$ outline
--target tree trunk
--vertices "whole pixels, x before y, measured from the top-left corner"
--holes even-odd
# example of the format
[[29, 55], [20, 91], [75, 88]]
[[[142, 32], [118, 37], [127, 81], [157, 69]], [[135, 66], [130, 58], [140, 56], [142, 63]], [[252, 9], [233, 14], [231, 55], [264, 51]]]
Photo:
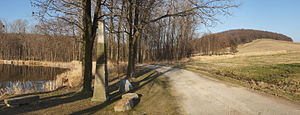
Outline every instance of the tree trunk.
[[134, 43], [133, 38], [133, 30], [132, 32], [133, 26], [132, 20], [133, 18], [133, 4], [132, 0], [128, 0], [129, 4], [128, 2], [129, 7], [128, 12], [128, 25], [129, 31], [128, 35], [129, 43], [128, 60], [127, 71], [127, 78], [131, 78], [133, 74], [133, 59], [134, 55], [133, 57], [133, 47]]
[[92, 91], [91, 85], [92, 79], [92, 48], [93, 46], [89, 40], [87, 40], [86, 42], [85, 40], [84, 48], [85, 52], [84, 50], [84, 58], [82, 62], [83, 70], [84, 81], [83, 84], [83, 91], [86, 93], [91, 93]]
[[[135, 16], [134, 17], [134, 21], [132, 24], [133, 12], [133, 5], [132, 0], [129, 0], [130, 5], [129, 8], [129, 20], [130, 27], [129, 44], [129, 58], [128, 63], [127, 78], [129, 78], [133, 77], [133, 73], [135, 72], [135, 66], [137, 55], [137, 42], [139, 35], [139, 17], [139, 2], [141, 1], [137, 0], [135, 1], [135, 5], [134, 12]], [[133, 33], [132, 31], [133, 28]]]
[[91, 0], [84, 0], [82, 1], [83, 11], [83, 24], [84, 28], [83, 39], [84, 41], [83, 46], [84, 54], [82, 62], [82, 72], [84, 77], [83, 82], [83, 87], [82, 92], [84, 93], [91, 94], [92, 90], [91, 86], [92, 78], [92, 55], [93, 41], [91, 40], [92, 38], [92, 28], [91, 11]]

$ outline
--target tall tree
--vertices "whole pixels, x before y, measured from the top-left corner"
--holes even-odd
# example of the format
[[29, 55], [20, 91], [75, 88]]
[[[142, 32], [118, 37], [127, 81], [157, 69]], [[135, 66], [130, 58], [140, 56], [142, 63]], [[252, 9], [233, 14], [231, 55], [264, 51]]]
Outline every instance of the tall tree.
[[[91, 87], [92, 79], [92, 61], [93, 53], [92, 53], [97, 30], [98, 26], [98, 21], [100, 20], [101, 16], [101, 1], [103, 0], [97, 0], [96, 2], [96, 6], [94, 10], [93, 20], [91, 15], [92, 11], [91, 4], [92, 6], [91, 0], [84, 0], [82, 1], [83, 11], [82, 21], [83, 25], [83, 34], [82, 38], [84, 43], [84, 58], [82, 61], [83, 67], [84, 67], [83, 72], [84, 80], [83, 87], [83, 91], [86, 92], [90, 92], [92, 91]], [[106, 60], [102, 60], [100, 61], [104, 61]], [[99, 62], [102, 63], [104, 62]]]
[[[81, 90], [85, 93], [91, 94], [92, 88], [91, 89], [92, 77], [92, 65], [93, 49], [97, 31], [98, 26], [98, 22], [101, 18], [102, 17], [101, 10], [101, 5], [103, 5], [102, 0], [97, 0], [93, 1], [89, 0], [76, 1], [70, 0], [55, 1], [51, 0], [35, 0], [32, 4], [36, 7], [37, 7], [38, 12], [34, 14], [39, 18], [42, 23], [46, 23], [50, 22], [54, 20], [61, 20], [65, 22], [70, 25], [75, 25], [77, 28], [76, 32], [77, 31], [81, 32], [82, 54], [82, 58], [83, 90]], [[77, 12], [82, 12], [80, 13]], [[78, 14], [83, 14], [81, 15]]]
[[[229, 14], [229, 9], [235, 7], [240, 6], [234, 3], [233, 4], [233, 0], [190, 0], [176, 1], [179, 6], [171, 5], [170, 6], [174, 7], [174, 11], [170, 13], [169, 10], [164, 9], [159, 12], [156, 12], [150, 8], [154, 9], [161, 5], [168, 5], [174, 2], [171, 0], [164, 1], [156, 0], [127, 0], [127, 21], [128, 29], [129, 49], [129, 53], [127, 73], [127, 77], [129, 78], [133, 76], [136, 61], [137, 53], [137, 41], [141, 34], [142, 30], [151, 23], [154, 23], [169, 17], [181, 17], [194, 16], [198, 17], [202, 24], [206, 24], [207, 25], [216, 21], [217, 21], [216, 15], [220, 14], [227, 15]], [[182, 30], [181, 36], [182, 37], [186, 36]], [[181, 53], [180, 57], [182, 55], [182, 51]], [[179, 4], [184, 4], [182, 5]]]
[[[122, 47], [128, 44], [128, 49], [123, 50], [124, 58], [128, 57], [127, 74], [127, 79], [133, 76], [135, 69], [135, 65], [137, 62], [138, 52], [142, 51], [139, 46], [141, 39], [144, 39], [148, 47], [148, 55], [150, 60], [167, 59], [166, 57], [175, 57], [178, 59], [188, 56], [189, 53], [188, 40], [192, 39], [194, 26], [192, 25], [201, 24], [209, 24], [217, 21], [215, 15], [220, 14], [226, 15], [229, 14], [229, 9], [238, 6], [233, 0], [122, 0], [122, 3], [118, 0], [111, 0], [111, 4], [105, 4], [106, 7], [100, 7], [107, 1], [97, 0], [84, 0], [80, 1], [66, 0], [57, 1], [51, 0], [36, 0], [35, 6], [40, 8], [38, 15], [42, 21], [40, 22], [63, 21], [70, 25], [77, 25], [76, 31], [80, 33], [81, 37], [81, 41], [83, 45], [83, 57], [82, 61], [84, 81], [83, 88], [86, 93], [91, 91], [92, 62], [93, 48], [99, 19], [109, 19], [111, 23], [107, 25], [109, 29], [111, 43], [109, 45], [110, 49], [113, 49], [114, 33], [126, 33], [127, 37], [123, 35], [123, 42]], [[116, 30], [114, 30], [115, 15], [117, 16], [120, 24]], [[167, 54], [172, 56], [164, 56], [170, 46], [172, 49], [173, 54]], [[109, 51], [111, 59], [115, 57], [113, 51]], [[121, 36], [117, 34], [118, 39], [119, 41]], [[118, 47], [120, 46], [120, 42], [118, 42]], [[168, 24], [173, 25], [168, 27]], [[53, 17], [50, 20], [49, 17]]]

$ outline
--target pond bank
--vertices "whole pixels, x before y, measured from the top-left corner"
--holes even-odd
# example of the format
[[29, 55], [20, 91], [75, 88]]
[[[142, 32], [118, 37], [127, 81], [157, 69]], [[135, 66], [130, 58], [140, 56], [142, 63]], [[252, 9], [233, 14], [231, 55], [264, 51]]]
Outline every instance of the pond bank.
[[64, 62], [58, 62], [42, 61], [26, 60], [0, 60], [0, 64], [10, 64], [14, 65], [29, 66], [36, 66], [51, 67], [67, 68], [71, 68], [79, 64], [81, 64], [81, 62], [80, 61]]
[[[67, 62], [52, 62], [42, 61], [22, 60], [0, 60], [0, 64], [5, 64], [23, 66], [30, 66], [47, 67], [51, 67], [68, 69], [70, 69], [60, 74], [56, 75], [54, 80], [48, 81], [42, 86], [45, 87], [43, 91], [51, 91], [61, 87], [74, 87], [78, 86], [82, 84], [81, 69], [82, 71], [81, 62], [77, 61]], [[29, 87], [33, 83], [37, 81], [27, 81], [28, 83], [24, 83], [21, 81], [16, 81], [9, 84], [13, 86], [13, 87], [6, 91], [6, 90], [2, 89], [0, 90], [4, 90], [0, 92], [0, 98], [3, 98], [8, 96], [9, 95], [16, 95], [21, 94], [28, 93], [28, 90], [23, 90], [26, 85], [27, 88], [29, 82]], [[11, 94], [11, 92], [14, 92], [14, 94]]]
[[[80, 91], [80, 87], [67, 88], [63, 88], [56, 91], [45, 93], [36, 94], [41, 98], [39, 105], [35, 106], [25, 105], [21, 107], [11, 108], [6, 107], [0, 103], [0, 114], [22, 114], [26, 115], [37, 114], [43, 114], [47, 115], [58, 114], [103, 114], [108, 115], [112, 114], [117, 115], [131, 114], [135, 115], [150, 114], [148, 115], [165, 114], [170, 114], [174, 115], [183, 114], [177, 103], [177, 101], [168, 88], [168, 79], [156, 72], [151, 70], [145, 70], [141, 69], [134, 81], [139, 83], [138, 88], [134, 92], [141, 95], [141, 99], [138, 105], [133, 109], [129, 111], [123, 112], [115, 112], [113, 107], [115, 103], [119, 100], [118, 95], [114, 95], [114, 98], [104, 103], [94, 102], [90, 102], [91, 98], [78, 92]], [[111, 92], [112, 97], [115, 92]]]

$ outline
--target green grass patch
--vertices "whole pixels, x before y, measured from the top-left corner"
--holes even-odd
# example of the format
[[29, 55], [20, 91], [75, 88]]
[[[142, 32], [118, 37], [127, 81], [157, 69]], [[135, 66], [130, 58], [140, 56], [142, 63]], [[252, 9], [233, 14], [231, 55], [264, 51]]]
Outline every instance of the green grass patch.
[[239, 66], [233, 67], [223, 66], [219, 66], [212, 64], [208, 64], [204, 65], [195, 63], [193, 64], [188, 64], [180, 68], [189, 70], [198, 73], [202, 74], [228, 82], [240, 85], [265, 92], [274, 95], [278, 95], [297, 102], [300, 102], [300, 63], [281, 64], [269, 65], [258, 65], [254, 64], [246, 66]]
[[238, 56], [231, 58], [220, 59], [205, 61], [199, 61], [197, 60], [192, 62], [178, 63], [167, 64], [168, 66], [175, 67], [192, 71], [198, 73], [202, 74], [228, 82], [240, 85], [265, 92], [274, 95], [278, 95], [297, 102], [300, 102], [300, 52], [291, 52], [287, 53], [266, 55], [244, 56]]
[[252, 79], [256, 81], [261, 81], [269, 83], [273, 83], [288, 78], [296, 78], [300, 76], [300, 63], [294, 63], [292, 64], [279, 64], [275, 65], [259, 66], [261, 65], [255, 66], [249, 66], [240, 68], [236, 68], [232, 70], [225, 70], [225, 72], [230, 73], [228, 72], [233, 72], [233, 77], [235, 77], [243, 79]]

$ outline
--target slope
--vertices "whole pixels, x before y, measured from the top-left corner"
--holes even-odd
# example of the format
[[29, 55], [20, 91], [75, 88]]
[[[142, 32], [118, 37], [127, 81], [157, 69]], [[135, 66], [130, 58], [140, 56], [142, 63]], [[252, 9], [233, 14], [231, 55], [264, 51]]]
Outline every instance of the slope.
[[185, 69], [219, 79], [236, 84], [238, 84], [252, 89], [257, 90], [289, 99], [300, 103], [300, 43], [295, 43], [276, 40], [264, 39], [260, 39], [249, 43], [237, 46], [239, 51], [237, 54], [229, 55], [198, 56], [192, 57], [189, 62], [181, 63], [173, 63], [168, 65], [175, 65], [179, 68]]
[[298, 43], [296, 43], [284, 41], [269, 39], [258, 39], [246, 44], [239, 45], [238, 48], [239, 54], [247, 53], [264, 52], [292, 52], [299, 51], [300, 49], [300, 44]]

